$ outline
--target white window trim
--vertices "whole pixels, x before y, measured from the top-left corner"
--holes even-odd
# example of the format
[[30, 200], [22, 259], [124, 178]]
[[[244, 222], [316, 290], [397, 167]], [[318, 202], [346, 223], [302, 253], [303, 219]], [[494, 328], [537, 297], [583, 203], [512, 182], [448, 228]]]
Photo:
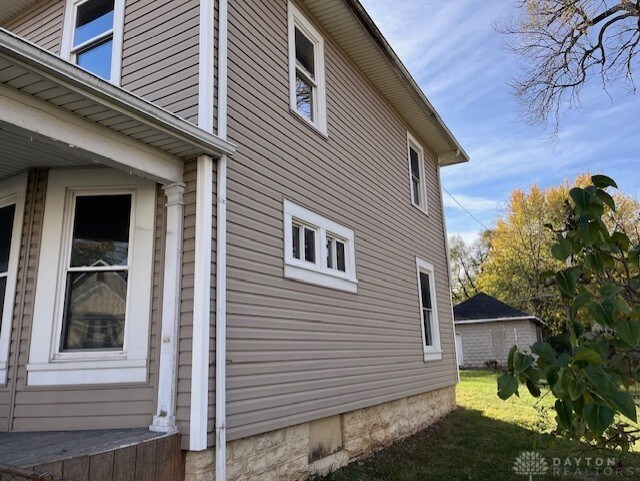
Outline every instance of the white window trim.
[[[284, 272], [285, 277], [303, 282], [353, 293], [357, 293], [358, 280], [356, 274], [355, 251], [355, 237], [353, 231], [285, 199], [284, 204], [284, 257], [285, 261]], [[316, 233], [316, 264], [308, 262], [303, 259], [297, 259], [293, 257], [292, 235], [292, 225], [294, 220], [314, 229]], [[346, 272], [342, 272], [335, 269], [331, 269], [326, 266], [327, 251], [326, 246], [326, 234], [334, 235], [345, 243], [345, 262]]]
[[[114, 0], [114, 26], [112, 31], [113, 39], [113, 47], [110, 78], [106, 80], [118, 86], [121, 84], [123, 40], [124, 32], [125, 0]], [[77, 10], [79, 6], [91, 0], [66, 0], [62, 40], [61, 43], [61, 58], [75, 64], [75, 55], [73, 45], [73, 40], [75, 29]]]
[[15, 205], [14, 221], [7, 274], [4, 308], [0, 315], [0, 385], [6, 385], [9, 354], [17, 281], [22, 235], [27, 184], [27, 174], [22, 174], [0, 182], [0, 207]]
[[[55, 170], [49, 174], [42, 232], [42, 243], [38, 268], [32, 332], [29, 358], [27, 384], [31, 386], [48, 385], [102, 384], [130, 382], [146, 382], [149, 344], [153, 267], [154, 229], [156, 190], [153, 182], [118, 171], [109, 169]], [[72, 230], [73, 213], [70, 209], [74, 193], [118, 193], [124, 191], [133, 193], [132, 204], [130, 258], [124, 340], [124, 345], [121, 351], [60, 352], [59, 346], [64, 302], [64, 266], [67, 261], [66, 253]]]
[[[426, 184], [425, 154], [422, 146], [414, 136], [409, 132], [407, 132], [407, 159], [409, 171], [410, 201], [413, 206], [428, 215], [428, 204]], [[415, 204], [413, 200], [414, 198], [410, 151], [411, 148], [417, 152], [419, 157], [420, 181], [420, 191], [419, 195], [420, 201], [420, 205]]]
[[[288, 8], [289, 65], [290, 89], [290, 107], [291, 111], [322, 134], [327, 137], [326, 87], [324, 51], [324, 38], [293, 2], [289, 1]], [[307, 37], [314, 46], [314, 59], [315, 81], [317, 85], [314, 91], [313, 103], [314, 113], [314, 122], [299, 113], [296, 104], [296, 68], [295, 31], [296, 27]]]
[[[442, 360], [442, 352], [440, 340], [440, 326], [438, 318], [438, 314], [435, 283], [436, 283], [435, 270], [433, 265], [421, 259], [416, 257], [416, 264], [417, 284], [420, 312], [420, 321], [422, 336], [423, 356], [425, 362]], [[423, 308], [420, 281], [420, 272], [428, 273], [430, 281], [430, 290], [432, 305], [432, 314], [431, 318], [434, 341], [432, 346], [427, 346], [424, 327]]]

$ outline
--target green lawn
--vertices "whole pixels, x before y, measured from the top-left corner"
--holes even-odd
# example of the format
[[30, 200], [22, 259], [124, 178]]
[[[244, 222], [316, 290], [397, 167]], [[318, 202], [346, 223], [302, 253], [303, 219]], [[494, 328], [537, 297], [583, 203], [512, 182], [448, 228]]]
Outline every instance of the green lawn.
[[516, 474], [512, 469], [515, 458], [524, 451], [539, 451], [550, 467], [547, 474], [533, 476], [533, 481], [545, 481], [566, 479], [597, 480], [625, 479], [634, 480], [640, 479], [640, 455], [630, 454], [622, 456], [621, 461], [624, 476], [606, 476], [601, 468], [592, 467], [585, 473], [584, 464], [577, 468], [575, 463], [561, 472], [562, 468], [553, 468], [553, 459], [582, 458], [581, 463], [586, 463], [588, 458], [592, 458], [591, 463], [595, 463], [595, 458], [611, 458], [613, 453], [588, 451], [576, 443], [562, 442], [545, 451], [538, 447], [539, 435], [533, 430], [548, 427], [552, 421], [543, 419], [539, 414], [554, 403], [550, 397], [537, 402], [527, 393], [521, 393], [521, 397], [503, 401], [496, 396], [496, 375], [488, 372], [474, 371], [463, 371], [457, 393], [458, 409], [435, 426], [400, 442], [360, 462], [345, 468], [327, 477], [327, 481], [527, 481], [529, 477]]

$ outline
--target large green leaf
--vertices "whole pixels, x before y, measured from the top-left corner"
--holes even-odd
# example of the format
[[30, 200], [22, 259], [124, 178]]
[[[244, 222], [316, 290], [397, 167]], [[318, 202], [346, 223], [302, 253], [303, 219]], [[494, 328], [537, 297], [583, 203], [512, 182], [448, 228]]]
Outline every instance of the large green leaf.
[[622, 319], [617, 325], [617, 329], [621, 339], [631, 347], [636, 348], [640, 342], [640, 323], [636, 321], [626, 320]]
[[601, 365], [604, 361], [601, 355], [595, 350], [589, 347], [584, 346], [580, 346], [575, 350], [574, 355], [576, 361], [585, 361], [591, 364], [596, 364]]
[[616, 208], [615, 201], [611, 195], [605, 191], [603, 190], [599, 190], [596, 192], [596, 196], [613, 211], [616, 211]]
[[590, 404], [585, 406], [583, 413], [589, 429], [597, 436], [601, 436], [609, 426], [613, 423], [614, 417], [613, 411], [610, 407], [594, 404]]
[[590, 200], [586, 190], [577, 187], [570, 190], [570, 195], [573, 201], [577, 208], [578, 212], [587, 212], [590, 204]]
[[609, 187], [619, 188], [618, 187], [614, 180], [607, 176], [603, 175], [592, 175], [591, 178], [593, 185], [601, 189]]
[[589, 365], [583, 369], [597, 394], [604, 395], [609, 393], [611, 383], [611, 379], [601, 366]]
[[557, 358], [557, 355], [554, 349], [549, 343], [545, 342], [535, 342], [531, 347], [532, 352], [537, 355], [542, 359], [551, 364], [555, 362]]
[[576, 284], [576, 278], [571, 271], [568, 270], [566, 271], [556, 273], [555, 279], [558, 287], [563, 297], [568, 298], [572, 298], [575, 292]]
[[628, 393], [624, 391], [614, 391], [610, 396], [610, 400], [620, 412], [622, 414], [632, 421], [637, 423], [637, 409], [633, 397]]
[[596, 322], [603, 326], [611, 326], [613, 322], [613, 319], [610, 313], [604, 308], [602, 304], [592, 301], [587, 308], [589, 312]]
[[512, 395], [517, 394], [518, 390], [519, 383], [517, 379], [512, 375], [508, 373], [503, 373], [498, 379], [498, 396], [504, 400], [509, 399]]
[[558, 416], [558, 421], [561, 426], [562, 427], [567, 430], [571, 430], [573, 425], [572, 420], [572, 404], [569, 400], [565, 401], [558, 399], [555, 404], [555, 408]]

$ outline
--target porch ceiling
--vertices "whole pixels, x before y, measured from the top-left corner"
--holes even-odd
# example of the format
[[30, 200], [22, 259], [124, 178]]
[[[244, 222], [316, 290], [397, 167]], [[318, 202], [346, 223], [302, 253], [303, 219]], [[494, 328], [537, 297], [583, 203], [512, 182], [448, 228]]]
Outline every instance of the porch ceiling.
[[81, 151], [71, 146], [48, 139], [26, 130], [17, 128], [4, 122], [0, 122], [0, 180], [27, 169], [38, 167], [66, 167], [95, 165], [96, 162]]

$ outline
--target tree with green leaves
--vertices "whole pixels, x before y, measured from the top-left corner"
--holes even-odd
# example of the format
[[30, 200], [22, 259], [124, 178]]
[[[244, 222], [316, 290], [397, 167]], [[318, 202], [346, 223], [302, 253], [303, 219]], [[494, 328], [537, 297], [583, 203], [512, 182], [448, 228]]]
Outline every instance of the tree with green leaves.
[[552, 255], [565, 267], [543, 274], [542, 278], [556, 287], [565, 309], [565, 320], [571, 346], [570, 352], [559, 353], [547, 342], [539, 342], [530, 347], [533, 355], [512, 348], [508, 360], [508, 370], [498, 379], [498, 394], [503, 400], [517, 394], [521, 385], [525, 385], [532, 395], [539, 397], [544, 383], [555, 398], [556, 426], [552, 434], [580, 440], [596, 445], [628, 449], [638, 437], [637, 418], [636, 406], [633, 395], [640, 381], [640, 245], [636, 236], [606, 222], [606, 210], [617, 211], [616, 202], [607, 190], [617, 187], [613, 180], [605, 176], [596, 175], [591, 178], [592, 185], [570, 189], [570, 215], [564, 225], [554, 227], [555, 242], [551, 249]]

